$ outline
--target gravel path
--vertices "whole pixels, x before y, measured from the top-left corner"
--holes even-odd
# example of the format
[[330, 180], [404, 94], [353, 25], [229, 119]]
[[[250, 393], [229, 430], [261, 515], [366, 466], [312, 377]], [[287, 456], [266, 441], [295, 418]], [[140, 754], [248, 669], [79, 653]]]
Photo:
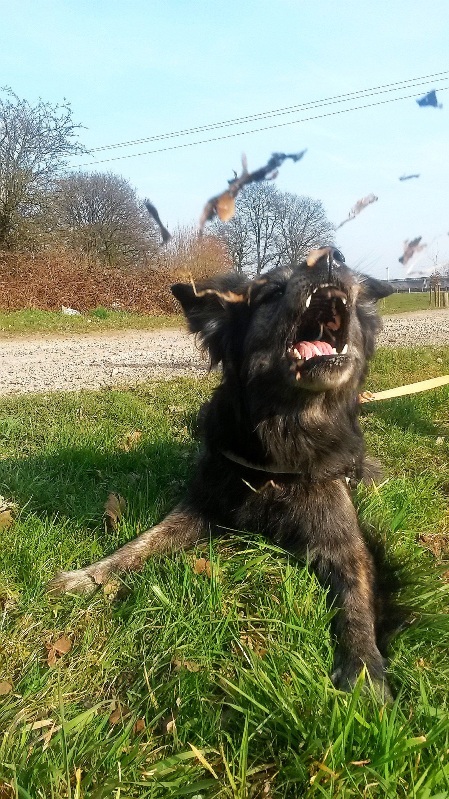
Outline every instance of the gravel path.
[[[101, 387], [134, 384], [152, 378], [166, 379], [186, 375], [198, 375], [207, 373], [207, 363], [196, 347], [194, 338], [181, 330], [170, 329], [153, 331], [124, 331], [100, 334], [80, 334], [72, 336], [40, 336], [0, 339], [0, 395], [63, 390], [96, 389]], [[449, 309], [429, 312], [411, 312], [383, 318], [384, 328], [377, 343], [381, 346], [406, 346], [436, 344], [449, 344]]]

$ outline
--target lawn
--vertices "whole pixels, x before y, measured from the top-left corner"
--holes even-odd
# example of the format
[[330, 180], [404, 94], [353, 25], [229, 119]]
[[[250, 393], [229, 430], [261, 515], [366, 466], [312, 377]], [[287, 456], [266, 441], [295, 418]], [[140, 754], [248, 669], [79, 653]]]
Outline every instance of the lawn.
[[[390, 679], [397, 696], [394, 706], [380, 707], [361, 682], [351, 695], [337, 692], [328, 678], [333, 655], [324, 593], [306, 566], [244, 531], [186, 553], [149, 562], [141, 574], [125, 577], [117, 598], [114, 583], [90, 599], [67, 596], [50, 601], [43, 587], [57, 569], [87, 564], [160, 519], [179, 497], [198, 447], [194, 417], [216, 381], [211, 379], [152, 382], [132, 390], [112, 390], [3, 399], [0, 403], [0, 494], [19, 505], [17, 520], [0, 534], [0, 797], [70, 799], [190, 797], [194, 799], [294, 799], [311, 796], [444, 799], [449, 795], [449, 641], [448, 586], [442, 574], [449, 541], [449, 388], [362, 407], [362, 420], [370, 452], [382, 459], [386, 475], [379, 487], [359, 487], [356, 498], [364, 524], [383, 531], [390, 555], [400, 560], [413, 582], [406, 592], [415, 620], [391, 646]], [[366, 386], [372, 391], [449, 372], [449, 348], [379, 351]], [[108, 492], [117, 491], [128, 501], [124, 517], [114, 532], [105, 532], [101, 516]], [[199, 573], [198, 558], [209, 560], [212, 567]]]
[[22, 335], [45, 334], [45, 335], [58, 334], [90, 333], [128, 329], [134, 330], [181, 326], [182, 322], [181, 316], [174, 315], [168, 316], [155, 316], [144, 314], [116, 311], [101, 308], [97, 308], [83, 315], [66, 315], [61, 312], [30, 309], [15, 311], [0, 311], [0, 338]]
[[[89, 333], [128, 329], [152, 329], [166, 327], [184, 327], [184, 318], [180, 315], [154, 316], [146, 314], [133, 313], [109, 310], [104, 308], [98, 308], [79, 316], [68, 316], [56, 311], [45, 311], [34, 309], [29, 309], [17, 311], [0, 311], [0, 338], [23, 335], [44, 334], [48, 335], [57, 334]], [[429, 310], [429, 293], [394, 294], [379, 302], [379, 309], [382, 314], [399, 313], [412, 310]]]
[[387, 297], [379, 302], [379, 309], [382, 315], [401, 313], [409, 311], [425, 310], [429, 310], [430, 306], [430, 292], [408, 292], [406, 293], [395, 293]]

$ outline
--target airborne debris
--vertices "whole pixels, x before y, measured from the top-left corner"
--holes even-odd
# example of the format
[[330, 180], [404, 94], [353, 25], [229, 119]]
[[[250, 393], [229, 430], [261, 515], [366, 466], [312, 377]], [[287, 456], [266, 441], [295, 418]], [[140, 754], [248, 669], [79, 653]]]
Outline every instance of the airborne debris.
[[422, 97], [416, 100], [417, 104], [421, 107], [428, 107], [443, 108], [442, 104], [438, 103], [435, 90], [432, 90]]
[[378, 201], [378, 197], [372, 193], [363, 198], [357, 201], [356, 203], [350, 211], [347, 218], [338, 225], [336, 229], [341, 228], [345, 224], [353, 219], [357, 216], [367, 207], [374, 202]]
[[200, 221], [200, 232], [201, 234], [207, 221], [211, 221], [216, 215], [223, 223], [228, 221], [235, 215], [235, 199], [240, 190], [246, 185], [255, 182], [259, 182], [266, 179], [274, 179], [278, 173], [278, 169], [286, 159], [290, 159], [296, 162], [302, 159], [307, 150], [304, 150], [297, 153], [290, 154], [278, 153], [273, 153], [265, 166], [250, 173], [247, 166], [247, 160], [245, 155], [242, 156], [242, 172], [239, 178], [234, 171], [235, 177], [228, 181], [229, 185], [228, 189], [208, 200], [203, 210]]
[[417, 173], [418, 174], [413, 173], [415, 174], [404, 175], [400, 176], [399, 179], [401, 181], [406, 181], [415, 178], [419, 178], [421, 174]]
[[149, 214], [153, 219], [156, 223], [160, 230], [162, 238], [162, 242], [165, 244], [170, 240], [171, 236], [170, 232], [167, 229], [162, 223], [157, 210], [155, 206], [147, 199], [143, 202]]
[[404, 243], [404, 251], [402, 256], [398, 260], [401, 264], [406, 265], [412, 258], [415, 254], [423, 250], [428, 245], [424, 244], [420, 244], [422, 237], [423, 236], [419, 236], [414, 239], [410, 241], [407, 239]]

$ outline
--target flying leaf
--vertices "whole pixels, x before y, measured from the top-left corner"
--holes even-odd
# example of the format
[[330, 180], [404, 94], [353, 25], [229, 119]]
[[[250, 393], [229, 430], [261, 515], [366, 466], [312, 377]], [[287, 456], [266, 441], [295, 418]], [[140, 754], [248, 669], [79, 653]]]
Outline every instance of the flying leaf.
[[338, 229], [348, 222], [352, 220], [357, 216], [367, 207], [371, 204], [378, 201], [378, 197], [372, 193], [361, 199], [356, 202], [356, 203], [350, 211], [347, 218], [338, 225], [336, 229]]
[[235, 199], [228, 190], [224, 192], [224, 193], [217, 198], [216, 205], [216, 211], [217, 215], [221, 221], [226, 222], [233, 218], [235, 214]]
[[421, 107], [428, 107], [443, 108], [442, 104], [438, 103], [435, 90], [432, 90], [422, 97], [416, 100], [417, 104]]
[[411, 241], [407, 240], [404, 243], [404, 249], [403, 254], [398, 260], [401, 264], [406, 265], [412, 258], [415, 254], [423, 250], [428, 245], [424, 244], [426, 243], [420, 244], [422, 238], [420, 235]]
[[216, 216], [222, 221], [227, 222], [235, 215], [235, 198], [244, 186], [254, 182], [258, 182], [268, 179], [274, 179], [278, 173], [278, 169], [286, 159], [290, 159], [297, 163], [306, 153], [306, 149], [297, 153], [286, 154], [284, 153], [273, 153], [266, 165], [250, 173], [248, 170], [246, 156], [242, 156], [242, 172], [239, 178], [235, 172], [235, 177], [228, 181], [229, 185], [227, 189], [221, 193], [209, 199], [203, 210], [200, 221], [200, 233], [202, 232], [205, 224]]
[[144, 204], [150, 216], [153, 218], [160, 230], [162, 238], [162, 241], [164, 244], [170, 240], [171, 235], [167, 229], [162, 223], [158, 212], [156, 208], [149, 200], [145, 200]]

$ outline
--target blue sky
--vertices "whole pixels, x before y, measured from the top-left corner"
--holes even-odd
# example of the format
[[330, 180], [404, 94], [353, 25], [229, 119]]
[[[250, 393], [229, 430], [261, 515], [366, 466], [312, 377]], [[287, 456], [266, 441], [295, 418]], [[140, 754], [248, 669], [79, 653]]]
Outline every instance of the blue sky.
[[[75, 119], [85, 126], [80, 139], [90, 148], [157, 135], [312, 101], [448, 70], [449, 5], [446, 0], [423, 0], [365, 2], [325, 0], [253, 0], [216, 3], [204, 0], [76, 0], [0, 0], [0, 82], [32, 102], [40, 96], [54, 104], [66, 97], [72, 104]], [[92, 161], [92, 169], [114, 171], [129, 179], [141, 195], [151, 197], [167, 227], [196, 222], [207, 198], [225, 188], [233, 169], [239, 170], [241, 153], [246, 152], [251, 169], [263, 165], [272, 151], [309, 150], [301, 163], [285, 162], [276, 181], [280, 189], [321, 199], [332, 222], [341, 222], [357, 200], [373, 191], [380, 199], [337, 233], [337, 242], [349, 262], [378, 277], [404, 277], [407, 270], [398, 263], [403, 241], [421, 235], [430, 247], [412, 263], [417, 270], [449, 262], [449, 90], [449, 73], [444, 80], [429, 79], [396, 95], [414, 95], [409, 99], [309, 121], [299, 120], [337, 107], [286, 115], [269, 120], [198, 135], [103, 152], [73, 160], [73, 166]], [[98, 164], [94, 160], [137, 153], [245, 130], [241, 136]], [[443, 109], [419, 108], [413, 99], [436, 87]], [[294, 124], [252, 134], [252, 128], [294, 120]], [[400, 183], [399, 175], [417, 172], [421, 178]]]

